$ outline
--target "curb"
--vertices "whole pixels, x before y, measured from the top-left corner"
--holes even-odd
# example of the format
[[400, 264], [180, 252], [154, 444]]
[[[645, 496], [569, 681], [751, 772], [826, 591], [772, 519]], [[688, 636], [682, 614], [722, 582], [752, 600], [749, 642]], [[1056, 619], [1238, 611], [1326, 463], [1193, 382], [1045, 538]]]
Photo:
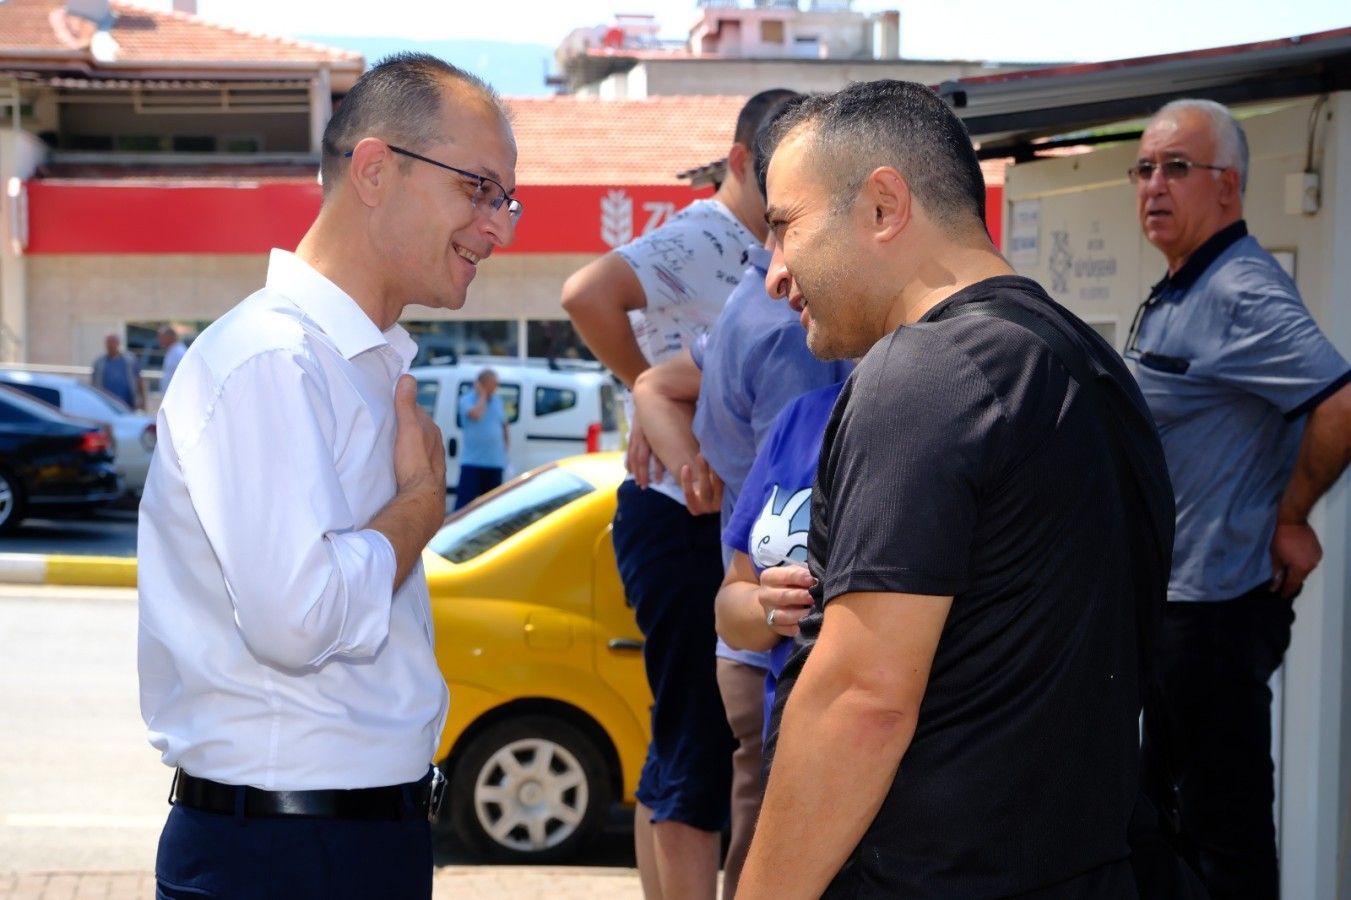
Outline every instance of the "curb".
[[135, 558], [87, 556], [0, 553], [0, 583], [19, 584], [106, 587], [137, 587], [137, 564]]

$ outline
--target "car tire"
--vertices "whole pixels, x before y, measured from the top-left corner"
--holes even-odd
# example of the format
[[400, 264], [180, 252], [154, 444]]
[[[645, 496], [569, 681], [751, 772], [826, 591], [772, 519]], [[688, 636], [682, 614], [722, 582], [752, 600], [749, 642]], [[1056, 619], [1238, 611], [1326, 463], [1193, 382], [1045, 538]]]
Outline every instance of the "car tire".
[[541, 715], [529, 715], [498, 722], [472, 737], [456, 762], [447, 799], [451, 828], [467, 848], [485, 860], [507, 863], [555, 863], [571, 858], [597, 835], [612, 802], [612, 790], [603, 757], [591, 738], [565, 720]]
[[25, 503], [22, 488], [17, 479], [5, 468], [0, 467], [0, 534], [6, 534], [12, 532], [23, 518], [25, 513]]

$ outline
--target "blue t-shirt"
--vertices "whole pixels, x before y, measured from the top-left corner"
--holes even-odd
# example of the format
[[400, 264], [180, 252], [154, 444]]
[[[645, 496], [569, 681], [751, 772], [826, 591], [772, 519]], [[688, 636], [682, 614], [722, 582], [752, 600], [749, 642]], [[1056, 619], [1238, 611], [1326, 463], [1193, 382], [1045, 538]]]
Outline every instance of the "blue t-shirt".
[[[735, 508], [723, 533], [723, 544], [728, 547], [748, 554], [758, 573], [787, 559], [806, 565], [812, 487], [820, 455], [823, 434], [833, 408], [843, 386], [843, 381], [808, 392], [789, 402], [774, 421], [750, 469]], [[768, 726], [777, 679], [793, 648], [793, 640], [783, 639], [770, 653], [767, 667], [765, 721]]]
[[703, 455], [724, 483], [722, 522], [725, 527], [756, 453], [777, 415], [792, 400], [809, 391], [841, 382], [853, 368], [852, 361], [820, 361], [809, 350], [799, 316], [786, 302], [770, 299], [763, 286], [771, 255], [765, 248], [759, 246], [748, 249], [748, 265], [704, 344], [691, 346], [692, 357], [703, 372], [693, 428]]
[[1311, 319], [1295, 285], [1240, 221], [1219, 232], [1199, 248], [1179, 270], [1156, 285], [1141, 320], [1138, 337], [1127, 350], [1137, 381], [1156, 420], [1176, 498], [1176, 535], [1168, 599], [1178, 601], [1230, 600], [1268, 582], [1273, 574], [1269, 553], [1279, 500], [1292, 473], [1303, 433], [1304, 415], [1351, 378], [1347, 362]]
[[472, 388], [459, 397], [459, 410], [462, 433], [461, 465], [469, 465], [492, 468], [505, 468], [507, 463], [507, 451], [504, 429], [507, 419], [500, 395], [496, 393], [490, 398], [478, 420], [472, 420], [467, 413], [478, 403], [478, 392]]
[[133, 408], [137, 406], [135, 380], [139, 377], [140, 367], [135, 357], [129, 353], [121, 353], [114, 359], [105, 355], [95, 362], [94, 382], [97, 386], [119, 398]]

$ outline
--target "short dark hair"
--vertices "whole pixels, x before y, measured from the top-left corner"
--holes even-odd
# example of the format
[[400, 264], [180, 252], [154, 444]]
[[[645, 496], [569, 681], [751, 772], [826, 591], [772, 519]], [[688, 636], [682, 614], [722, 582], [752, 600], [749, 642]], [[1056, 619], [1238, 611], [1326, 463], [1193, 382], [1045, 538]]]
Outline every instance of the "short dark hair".
[[810, 127], [824, 177], [835, 196], [837, 211], [851, 205], [869, 174], [880, 166], [890, 166], [899, 171], [928, 215], [943, 227], [956, 231], [975, 224], [985, 227], [985, 183], [967, 128], [948, 106], [926, 85], [894, 79], [854, 83], [836, 93], [811, 96], [777, 121], [769, 138], [776, 144], [799, 127]]
[[774, 127], [781, 119], [808, 99], [810, 95], [794, 94], [775, 107], [763, 121], [756, 133], [753, 147], [755, 176], [761, 196], [765, 197], [767, 192], [766, 183], [768, 166], [780, 137]]
[[780, 106], [788, 100], [800, 96], [797, 92], [787, 89], [770, 89], [755, 94], [746, 101], [738, 115], [734, 135], [734, 142], [753, 150], [757, 133], [764, 121], [777, 111]]
[[[347, 162], [344, 155], [365, 137], [376, 136], [410, 149], [417, 149], [433, 143], [439, 138], [442, 105], [448, 83], [459, 85], [478, 98], [486, 108], [494, 109], [506, 119], [507, 112], [495, 90], [479, 77], [429, 54], [416, 52], [401, 52], [385, 57], [362, 75], [341, 102], [325, 128], [322, 143], [321, 176], [325, 198], [338, 182]], [[400, 165], [411, 165], [411, 161], [401, 158]]]

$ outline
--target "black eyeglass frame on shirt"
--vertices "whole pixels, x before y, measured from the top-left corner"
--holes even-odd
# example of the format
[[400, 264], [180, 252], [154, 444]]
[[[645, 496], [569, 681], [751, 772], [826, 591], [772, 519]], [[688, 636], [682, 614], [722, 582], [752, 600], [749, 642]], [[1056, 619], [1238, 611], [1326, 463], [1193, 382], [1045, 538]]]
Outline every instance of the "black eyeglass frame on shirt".
[[[441, 168], [477, 182], [477, 186], [470, 204], [477, 210], [480, 199], [485, 199], [490, 209], [495, 212], [506, 206], [508, 218], [512, 227], [518, 223], [523, 213], [523, 205], [508, 192], [503, 185], [491, 177], [452, 166], [395, 145], [386, 142], [386, 146], [394, 153]], [[492, 197], [487, 196], [487, 185], [492, 185], [499, 194]], [[349, 150], [343, 154], [345, 158], [351, 158], [354, 151]]]

